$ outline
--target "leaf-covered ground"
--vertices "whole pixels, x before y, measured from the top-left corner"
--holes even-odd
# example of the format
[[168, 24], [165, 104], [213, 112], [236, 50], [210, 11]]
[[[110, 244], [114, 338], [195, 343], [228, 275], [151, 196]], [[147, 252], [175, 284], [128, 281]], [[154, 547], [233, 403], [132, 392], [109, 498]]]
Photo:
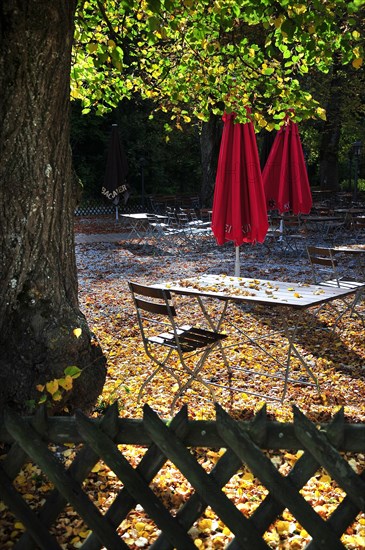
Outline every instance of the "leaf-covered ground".
[[[127, 280], [151, 283], [208, 273], [233, 275], [234, 269], [234, 250], [231, 243], [219, 248], [210, 241], [197, 248], [188, 246], [184, 252], [168, 243], [157, 243], [144, 247], [132, 241], [98, 242], [82, 242], [83, 235], [119, 232], [122, 228], [112, 217], [76, 219], [75, 227], [78, 238], [76, 248], [79, 273], [79, 293], [81, 306], [108, 359], [108, 377], [95, 411], [100, 412], [117, 399], [121, 417], [141, 418], [143, 404], [147, 403], [163, 418], [170, 418], [170, 406], [175, 388], [173, 380], [162, 373], [156, 376], [137, 402], [139, 388], [152, 369], [144, 353], [131, 298], [127, 289]], [[281, 379], [241, 374], [236, 383], [239, 387], [270, 396], [263, 398], [241, 391], [233, 392], [216, 390], [219, 401], [234, 418], [251, 418], [266, 401], [269, 416], [280, 421], [291, 421], [293, 402], [312, 420], [326, 423], [343, 405], [347, 422], [365, 422], [365, 365], [364, 326], [358, 318], [346, 316], [335, 331], [330, 330], [335, 315], [329, 310], [319, 317], [308, 314], [303, 315], [298, 333], [298, 347], [318, 378], [321, 394], [313, 387], [298, 383], [289, 385], [287, 398], [283, 404], [276, 400], [281, 394], [283, 383]], [[241, 272], [243, 277], [288, 280], [298, 285], [311, 279], [311, 271], [306, 256], [285, 255], [277, 251], [268, 251], [265, 247], [248, 245], [241, 248]], [[281, 319], [263, 308], [252, 311], [231, 304], [227, 318], [251, 336], [269, 335], [268, 345], [271, 353], [279, 359], [285, 358], [287, 344], [280, 334]], [[327, 518], [343, 498], [345, 494], [322, 468], [300, 491], [321, 517]], [[223, 489], [247, 518], [266, 495], [266, 490], [247, 468], [243, 467]], [[152, 482], [153, 488], [171, 511], [176, 511], [192, 492], [191, 486], [169, 461]], [[271, 548], [301, 549], [310, 541], [309, 535], [286, 509], [282, 515], [265, 534], [264, 538]], [[148, 548], [158, 535], [157, 528], [138, 505], [121, 524], [118, 531], [130, 548]], [[233, 536], [209, 507], [190, 532], [198, 548], [223, 548]], [[103, 513], [114, 499], [121, 484], [101, 461], [84, 487]], [[273, 374], [277, 371], [267, 357], [240, 338], [228, 353], [232, 363]], [[54, 531], [65, 549], [78, 548], [88, 533], [73, 510], [69, 509], [61, 517]], [[188, 403], [189, 417], [196, 419], [215, 418], [213, 405], [206, 390], [194, 385], [178, 403], [176, 410], [184, 403]], [[17, 483], [28, 498], [38, 503], [50, 486], [38, 471], [39, 483], [34, 491], [34, 468], [28, 467], [18, 476]], [[3, 518], [0, 522], [0, 547], [10, 548], [23, 529], [2, 506]], [[365, 516], [361, 513], [342, 539], [347, 549], [365, 549]], [[177, 303], [182, 319], [198, 323], [202, 321], [200, 310], [191, 299], [177, 298]], [[219, 354], [214, 354], [205, 366], [204, 376], [226, 381], [226, 369]], [[268, 454], [282, 474], [286, 475], [301, 454], [287, 452]], [[194, 454], [208, 472], [224, 451], [197, 449]], [[365, 469], [365, 456], [360, 454], [348, 454], [347, 459], [358, 474]], [[132, 464], [138, 464], [146, 449], [125, 447], [124, 452]], [[293, 372], [302, 382], [307, 380], [307, 374], [298, 361], [293, 361]], [[352, 257], [344, 260], [348, 271], [357, 276]], [[220, 302], [211, 301], [206, 304], [212, 314], [221, 307]], [[66, 463], [72, 459], [72, 450], [59, 451]], [[232, 338], [236, 337], [228, 324], [223, 327]], [[352, 236], [343, 234], [343, 243]], [[359, 309], [365, 311], [363, 303]]]
[[[108, 358], [108, 380], [99, 403], [100, 407], [118, 398], [122, 414], [139, 418], [143, 403], [148, 402], [161, 416], [168, 416], [171, 399], [171, 381], [163, 373], [152, 382], [140, 403], [136, 401], [139, 387], [150, 371], [149, 361], [145, 357], [134, 310], [127, 286], [127, 280], [149, 283], [178, 279], [205, 273], [233, 275], [234, 271], [234, 250], [232, 245], [199, 247], [197, 251], [191, 247], [182, 254], [174, 254], [173, 247], [166, 252], [157, 246], [142, 246], [130, 241], [80, 243], [76, 246], [79, 272], [79, 294], [82, 308]], [[322, 396], [313, 387], [295, 386], [289, 388], [289, 395], [284, 404], [267, 401], [268, 411], [279, 420], [291, 420], [291, 403], [295, 403], [313, 419], [327, 419], [341, 406], [345, 406], [345, 412], [349, 421], [365, 421], [365, 365], [364, 326], [358, 317], [345, 316], [335, 331], [329, 330], [336, 316], [329, 308], [325, 308], [320, 318], [304, 313], [298, 333], [299, 347], [319, 380]], [[311, 281], [312, 275], [306, 255], [284, 254], [274, 251], [270, 252], [261, 245], [241, 247], [241, 275], [255, 279], [286, 280], [298, 284]], [[229, 309], [229, 319], [250, 335], [256, 335], [278, 327], [281, 319], [263, 307], [251, 312], [232, 304]], [[212, 404], [201, 397], [209, 397], [200, 388], [178, 403], [188, 402], [190, 415], [197, 418], [206, 418], [214, 416]], [[85, 218], [77, 221], [77, 232], [100, 233], [120, 227], [112, 218], [105, 218], [100, 221]], [[264, 401], [247, 394], [236, 394], [231, 409], [238, 415], [252, 415]], [[202, 321], [201, 311], [191, 298], [175, 299], [182, 320], [190, 319], [198, 323]], [[263, 360], [251, 346], [244, 345], [243, 349], [237, 348], [233, 361], [237, 364], [243, 362], [251, 367]], [[276, 334], [273, 341], [269, 342], [271, 352], [281, 358], [286, 351], [286, 341]], [[343, 260], [349, 275], [359, 277], [354, 265], [354, 259], [348, 257]], [[272, 381], [272, 398], [280, 396], [282, 382]], [[212, 367], [222, 371], [222, 360], [216, 356], [212, 360]], [[231, 406], [229, 393], [221, 395], [220, 402], [225, 406]], [[219, 310], [221, 304], [212, 300], [207, 306]], [[260, 379], [255, 380], [255, 391], [260, 392]], [[263, 393], [270, 393], [266, 378], [263, 382], [265, 389]], [[358, 311], [365, 309], [363, 302]]]

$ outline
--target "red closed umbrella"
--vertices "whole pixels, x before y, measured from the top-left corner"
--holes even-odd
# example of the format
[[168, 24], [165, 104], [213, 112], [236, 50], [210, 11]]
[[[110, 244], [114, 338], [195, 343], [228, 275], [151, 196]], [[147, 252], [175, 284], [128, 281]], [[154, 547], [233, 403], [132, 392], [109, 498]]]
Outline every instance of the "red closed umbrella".
[[[219, 155], [213, 203], [212, 222], [212, 230], [219, 246], [231, 240], [236, 248], [236, 256], [235, 275], [239, 276], [239, 246], [243, 243], [255, 243], [264, 241], [268, 228], [268, 220], [256, 139], [252, 122], [242, 123], [235, 123], [234, 120], [236, 115], [232, 113], [223, 115], [224, 124]], [[247, 108], [248, 115], [251, 112]]]
[[263, 171], [262, 176], [268, 210], [277, 210], [282, 214], [286, 212], [291, 212], [296, 215], [301, 213], [306, 214], [310, 212], [312, 205], [312, 198], [302, 146], [297, 125], [291, 119], [287, 118], [286, 122], [277, 133], [268, 158]]

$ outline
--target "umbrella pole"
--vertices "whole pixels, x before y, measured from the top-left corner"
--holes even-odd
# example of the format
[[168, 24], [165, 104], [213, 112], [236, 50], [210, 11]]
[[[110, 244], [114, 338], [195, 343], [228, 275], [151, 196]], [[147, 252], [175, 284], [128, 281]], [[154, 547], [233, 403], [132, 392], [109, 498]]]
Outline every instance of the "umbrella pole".
[[117, 204], [115, 208], [116, 208], [116, 221], [118, 221], [119, 217], [118, 206]]
[[284, 222], [283, 218], [281, 218], [279, 226], [279, 231], [280, 235], [279, 240], [280, 242], [283, 241], [284, 226]]
[[234, 276], [238, 277], [240, 276], [240, 248], [241, 247], [237, 246], [235, 248], [236, 253], [235, 266]]

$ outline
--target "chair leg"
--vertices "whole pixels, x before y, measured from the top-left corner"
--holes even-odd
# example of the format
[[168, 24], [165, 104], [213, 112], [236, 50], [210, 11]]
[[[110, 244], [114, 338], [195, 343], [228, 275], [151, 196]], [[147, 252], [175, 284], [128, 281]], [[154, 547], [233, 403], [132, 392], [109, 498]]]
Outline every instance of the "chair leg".
[[191, 369], [186, 365], [185, 361], [181, 361], [185, 371], [192, 373], [190, 377], [175, 395], [170, 408], [171, 414], [175, 407], [178, 398], [182, 396], [187, 390], [191, 385], [194, 380], [196, 380], [206, 387], [210, 393], [212, 398], [213, 402], [217, 401], [216, 395], [211, 385], [198, 374], [202, 368], [208, 356], [211, 353], [212, 349], [211, 347], [203, 352], [201, 357], [195, 367]]
[[351, 305], [350, 312], [350, 316], [356, 315], [361, 321], [364, 326], [364, 320], [364, 316], [355, 309], [358, 304], [360, 303], [363, 298], [364, 293], [365, 292], [361, 289], [356, 292], [355, 297]]
[[175, 379], [181, 389], [181, 384], [180, 379], [176, 375], [173, 369], [172, 369], [166, 364], [170, 357], [174, 349], [170, 349], [166, 355], [163, 361], [160, 361], [155, 358], [151, 352], [147, 352], [148, 357], [150, 358], [152, 362], [158, 365], [156, 369], [151, 373], [143, 383], [140, 388], [137, 399], [137, 402], [139, 402], [141, 398], [142, 394], [144, 390], [150, 382], [161, 369], [165, 370], [167, 372]]

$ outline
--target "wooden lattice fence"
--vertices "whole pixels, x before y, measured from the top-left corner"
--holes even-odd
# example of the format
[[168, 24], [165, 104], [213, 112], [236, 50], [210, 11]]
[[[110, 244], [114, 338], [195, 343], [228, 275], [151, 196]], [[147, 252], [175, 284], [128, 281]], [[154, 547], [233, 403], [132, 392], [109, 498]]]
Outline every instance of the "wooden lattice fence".
[[[196, 549], [190, 530], [209, 505], [233, 535], [226, 548], [262, 549], [271, 547], [262, 537], [270, 526], [287, 508], [313, 540], [306, 547], [327, 550], [346, 548], [339, 539], [360, 513], [365, 513], [365, 472], [355, 473], [342, 452], [365, 453], [365, 424], [347, 424], [342, 410], [327, 424], [316, 425], [295, 407], [293, 423], [282, 423], [269, 420], [264, 407], [251, 421], [236, 421], [217, 405], [215, 421], [190, 421], [185, 406], [168, 424], [146, 405], [142, 420], [120, 418], [115, 404], [99, 419], [91, 419], [79, 412], [73, 417], [48, 417], [43, 409], [33, 417], [22, 417], [11, 411], [6, 411], [0, 425], [0, 442], [4, 444], [4, 456], [0, 463], [0, 498], [24, 526], [25, 531], [15, 544], [16, 549], [61, 549], [61, 545], [50, 531], [60, 513], [70, 504], [92, 532], [79, 547], [87, 550], [105, 548], [112, 550], [131, 547], [118, 535], [118, 526], [138, 503], [155, 523], [160, 533], [149, 547], [155, 549]], [[299, 491], [321, 466], [345, 492], [345, 497], [325, 522]], [[153, 490], [152, 481], [168, 459], [173, 462], [195, 490], [174, 516]], [[249, 518], [244, 515], [222, 489], [243, 465], [249, 468], [254, 476], [266, 487], [268, 493]], [[100, 459], [111, 469], [124, 485], [103, 516], [81, 486]], [[17, 490], [14, 480], [21, 469], [29, 460], [37, 465], [54, 486], [36, 512]], [[264, 451], [277, 449], [294, 451], [302, 449], [303, 453], [286, 476], [280, 473]], [[209, 473], [200, 465], [191, 451], [196, 447], [225, 448], [220, 457]], [[71, 464], [67, 469], [51, 449], [50, 443], [58, 445], [73, 443], [77, 449]], [[138, 466], [133, 467], [118, 447], [122, 444], [146, 446], [146, 450]]]

